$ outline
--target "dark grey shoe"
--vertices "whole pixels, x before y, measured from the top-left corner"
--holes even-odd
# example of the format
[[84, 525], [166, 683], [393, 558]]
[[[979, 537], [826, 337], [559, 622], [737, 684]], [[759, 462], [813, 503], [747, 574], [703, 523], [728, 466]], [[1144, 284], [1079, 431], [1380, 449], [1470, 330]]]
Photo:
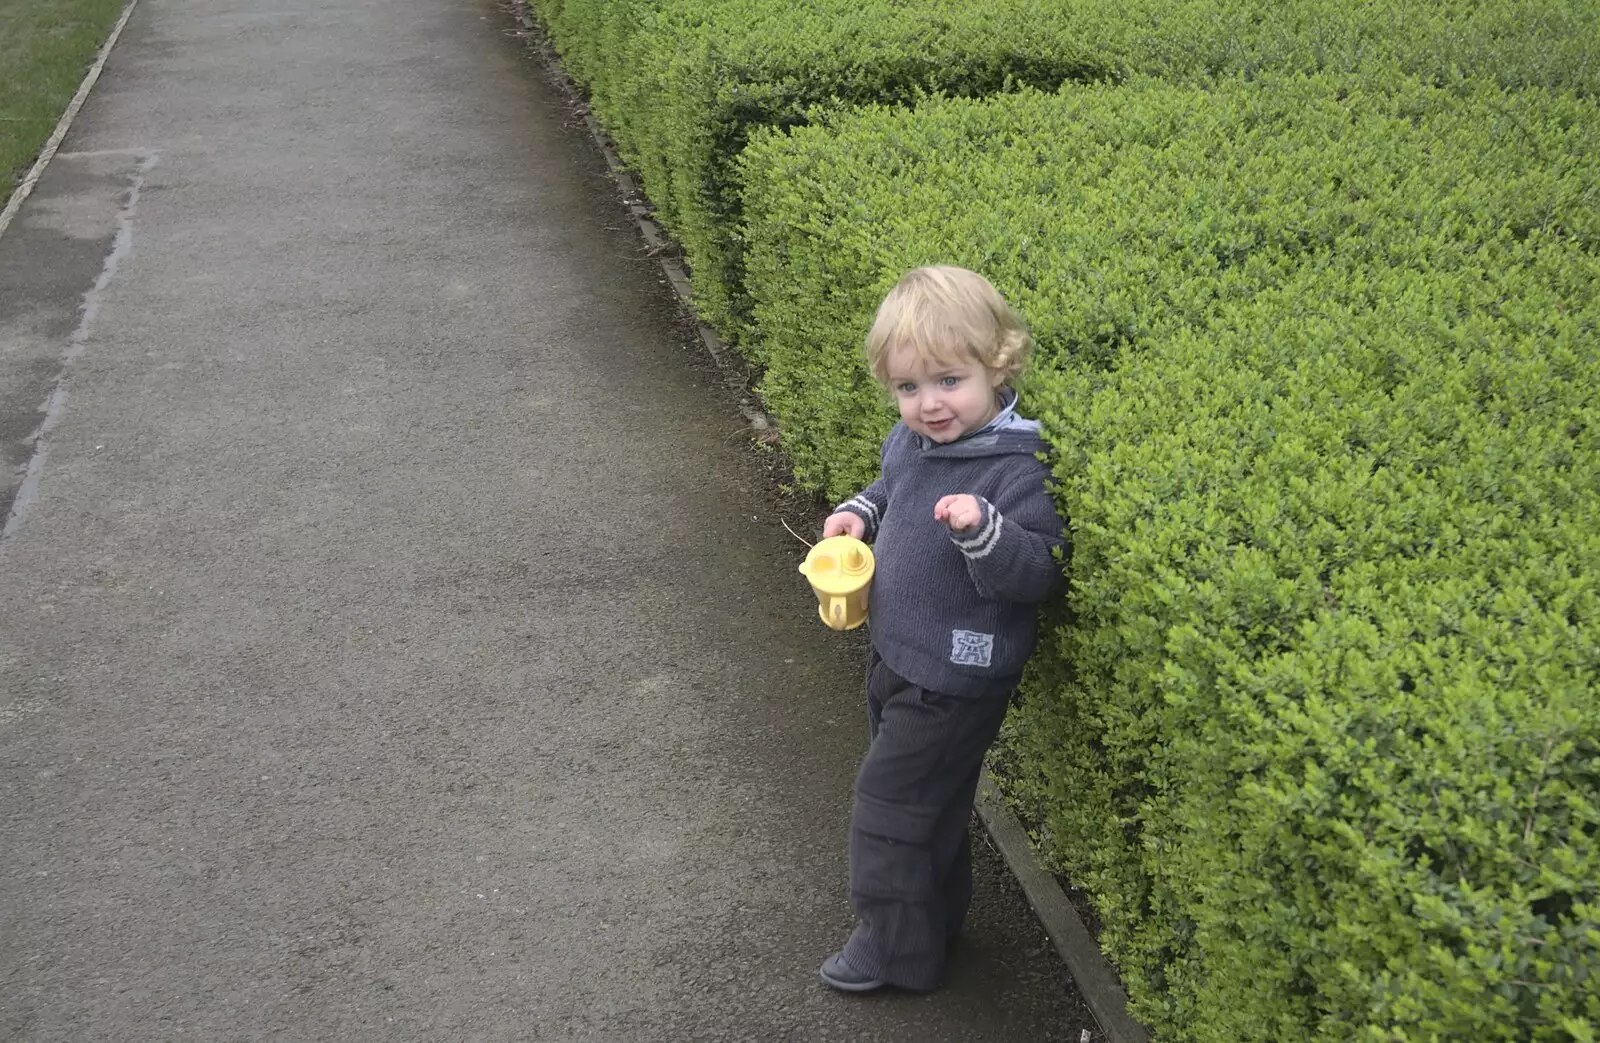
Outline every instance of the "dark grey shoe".
[[841, 951], [832, 955], [823, 962], [819, 971], [821, 979], [829, 986], [842, 991], [858, 993], [870, 992], [882, 988], [887, 984], [884, 980], [863, 975], [846, 962]]

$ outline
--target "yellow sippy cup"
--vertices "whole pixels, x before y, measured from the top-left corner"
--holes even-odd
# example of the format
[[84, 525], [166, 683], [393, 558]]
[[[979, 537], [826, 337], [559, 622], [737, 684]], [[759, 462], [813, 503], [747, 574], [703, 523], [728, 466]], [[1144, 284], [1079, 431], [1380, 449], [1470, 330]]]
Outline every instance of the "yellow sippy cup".
[[839, 535], [822, 540], [812, 548], [798, 570], [806, 576], [819, 601], [819, 614], [824, 623], [835, 630], [849, 630], [860, 626], [867, 618], [870, 584], [874, 571], [874, 559], [871, 549], [864, 543], [848, 535]]

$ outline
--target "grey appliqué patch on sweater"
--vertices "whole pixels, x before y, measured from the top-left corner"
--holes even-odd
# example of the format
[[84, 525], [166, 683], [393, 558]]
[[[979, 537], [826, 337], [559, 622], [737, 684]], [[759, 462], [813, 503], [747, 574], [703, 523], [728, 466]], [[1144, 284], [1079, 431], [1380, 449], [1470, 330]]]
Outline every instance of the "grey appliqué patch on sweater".
[[991, 665], [995, 635], [954, 628], [952, 632], [952, 650], [949, 662], [958, 665], [986, 668]]

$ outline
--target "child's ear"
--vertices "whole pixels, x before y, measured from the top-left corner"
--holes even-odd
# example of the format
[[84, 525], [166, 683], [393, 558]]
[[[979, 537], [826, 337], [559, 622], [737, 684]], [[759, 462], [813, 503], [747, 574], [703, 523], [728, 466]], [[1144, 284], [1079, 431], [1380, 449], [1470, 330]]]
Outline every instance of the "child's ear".
[[1006, 376], [1003, 371], [994, 369], [988, 369], [986, 370], [991, 388], [997, 390], [1006, 383]]

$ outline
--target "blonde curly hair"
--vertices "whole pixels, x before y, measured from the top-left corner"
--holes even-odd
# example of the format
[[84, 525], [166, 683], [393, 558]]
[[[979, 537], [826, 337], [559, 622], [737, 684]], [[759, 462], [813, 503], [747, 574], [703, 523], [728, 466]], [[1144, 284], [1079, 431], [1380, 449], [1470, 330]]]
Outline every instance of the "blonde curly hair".
[[946, 364], [964, 362], [973, 358], [1008, 385], [1023, 371], [1033, 345], [1024, 321], [982, 275], [960, 267], [943, 265], [918, 268], [904, 275], [881, 303], [865, 342], [867, 360], [874, 378], [881, 384], [888, 385], [888, 356], [907, 345], [921, 356]]

